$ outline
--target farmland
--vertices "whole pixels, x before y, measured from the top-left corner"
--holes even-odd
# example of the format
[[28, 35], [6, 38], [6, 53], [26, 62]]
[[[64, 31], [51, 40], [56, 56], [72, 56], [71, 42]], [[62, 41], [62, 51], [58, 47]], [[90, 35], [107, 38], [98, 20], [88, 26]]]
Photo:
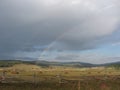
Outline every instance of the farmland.
[[[36, 65], [26, 64], [17, 64], [10, 67], [4, 67], [0, 68], [1, 81], [0, 86], [0, 90], [120, 90], [120, 73], [119, 69], [117, 69], [109, 67], [110, 68], [100, 67], [82, 68], [78, 68], [59, 66], [53, 66], [44, 68]], [[4, 80], [1, 79], [3, 79], [2, 76], [4, 76]]]

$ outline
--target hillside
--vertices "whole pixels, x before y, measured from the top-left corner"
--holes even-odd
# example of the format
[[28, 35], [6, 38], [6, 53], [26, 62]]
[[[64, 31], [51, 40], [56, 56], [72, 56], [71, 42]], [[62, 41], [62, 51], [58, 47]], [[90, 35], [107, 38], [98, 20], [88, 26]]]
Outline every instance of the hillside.
[[111, 67], [115, 67], [119, 68], [120, 66], [120, 62], [109, 63], [103, 64], [96, 64], [98, 65], [94, 64], [87, 63], [81, 62], [56, 62], [42, 61], [30, 61], [16, 60], [0, 60], [0, 67], [10, 67], [17, 64], [26, 64], [37, 65], [42, 67], [57, 66], [73, 67], [80, 67], [78, 68], [83, 67], [89, 67], [102, 66]]
[[0, 60], [0, 67], [10, 67], [17, 64], [28, 64], [37, 65], [43, 67], [56, 66], [60, 66], [73, 67], [93, 67], [94, 65], [89, 63], [77, 62], [56, 62], [42, 61], [37, 62], [39, 61], [30, 61], [16, 60]]

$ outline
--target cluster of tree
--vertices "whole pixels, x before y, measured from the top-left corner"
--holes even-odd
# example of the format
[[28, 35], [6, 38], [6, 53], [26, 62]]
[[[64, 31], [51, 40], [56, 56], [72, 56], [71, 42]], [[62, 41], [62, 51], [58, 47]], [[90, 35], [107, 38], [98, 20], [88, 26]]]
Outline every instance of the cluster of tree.
[[29, 61], [15, 60], [0, 60], [0, 67], [10, 67], [17, 64], [28, 64], [42, 66], [40, 67], [46, 68], [50, 66], [49, 63], [42, 62], [38, 63], [37, 63], [34, 61]]
[[111, 67], [115, 69], [120, 70], [120, 64], [115, 64], [108, 66]]
[[10, 67], [16, 64], [20, 64], [22, 62], [18, 61], [6, 60], [0, 60], [0, 67]]

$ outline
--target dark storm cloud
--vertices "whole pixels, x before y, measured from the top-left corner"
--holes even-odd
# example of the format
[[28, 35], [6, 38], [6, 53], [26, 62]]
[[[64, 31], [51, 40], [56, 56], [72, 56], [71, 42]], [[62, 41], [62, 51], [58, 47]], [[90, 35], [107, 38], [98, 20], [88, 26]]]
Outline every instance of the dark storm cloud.
[[[113, 33], [116, 29], [117, 26], [119, 22], [119, 16], [118, 12], [119, 4], [118, 6], [119, 1], [117, 0], [105, 0], [107, 1], [101, 0], [102, 1], [96, 0], [91, 0], [93, 1], [85, 0], [1, 0], [0, 3], [0, 56], [3, 57], [8, 56], [10, 55], [20, 51], [32, 52], [39, 51], [43, 51], [46, 47], [43, 46], [48, 46], [48, 48], [51, 43], [55, 42], [56, 43], [50, 46], [50, 47], [54, 52], [54, 49], [63, 50], [83, 50], [96, 48], [98, 46], [102, 43], [106, 43], [105, 42], [102, 38]], [[42, 48], [35, 48], [33, 47], [38, 46]]]

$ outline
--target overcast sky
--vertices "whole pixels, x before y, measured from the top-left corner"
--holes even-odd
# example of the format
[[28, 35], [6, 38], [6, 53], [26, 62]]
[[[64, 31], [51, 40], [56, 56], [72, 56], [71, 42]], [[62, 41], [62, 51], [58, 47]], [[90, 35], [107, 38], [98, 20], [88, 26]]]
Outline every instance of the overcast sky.
[[94, 63], [104, 63], [120, 61], [120, 9], [119, 11], [120, 5], [120, 1], [118, 0], [0, 0], [0, 59], [22, 59], [37, 60], [60, 61], [76, 61]]

